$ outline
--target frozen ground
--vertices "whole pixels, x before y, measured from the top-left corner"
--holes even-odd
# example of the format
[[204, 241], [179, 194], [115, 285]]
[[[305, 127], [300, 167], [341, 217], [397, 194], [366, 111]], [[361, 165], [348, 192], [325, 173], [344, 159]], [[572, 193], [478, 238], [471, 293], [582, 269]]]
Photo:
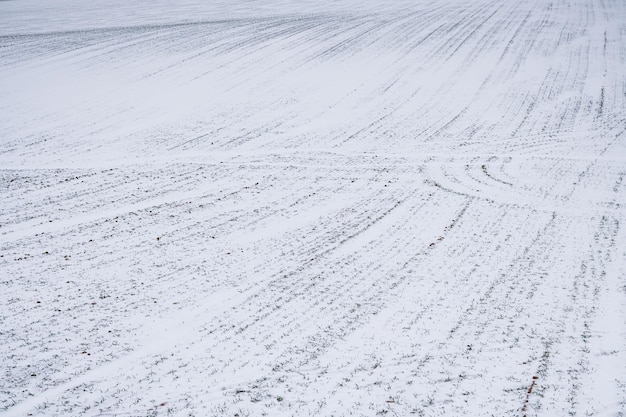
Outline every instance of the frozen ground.
[[626, 4], [623, 0], [415, 1], [158, 1], [0, 0], [0, 416], [407, 416], [626, 416]]

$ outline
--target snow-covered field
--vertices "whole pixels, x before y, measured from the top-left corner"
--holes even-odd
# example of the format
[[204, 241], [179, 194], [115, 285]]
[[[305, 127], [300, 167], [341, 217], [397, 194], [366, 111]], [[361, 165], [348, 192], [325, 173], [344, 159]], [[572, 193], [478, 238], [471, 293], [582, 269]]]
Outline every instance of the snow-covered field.
[[579, 0], [253, 1], [2, 0], [0, 12], [0, 416], [490, 416], [626, 416], [626, 3], [622, 0]]

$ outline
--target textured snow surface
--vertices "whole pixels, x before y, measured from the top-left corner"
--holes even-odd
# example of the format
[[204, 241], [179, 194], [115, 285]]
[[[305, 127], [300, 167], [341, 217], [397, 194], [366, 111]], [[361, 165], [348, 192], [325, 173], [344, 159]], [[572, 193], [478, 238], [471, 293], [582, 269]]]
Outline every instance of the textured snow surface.
[[626, 416], [626, 4], [623, 0], [319, 1], [266, 0], [168, 1], [0, 0], [0, 416], [37, 416]]

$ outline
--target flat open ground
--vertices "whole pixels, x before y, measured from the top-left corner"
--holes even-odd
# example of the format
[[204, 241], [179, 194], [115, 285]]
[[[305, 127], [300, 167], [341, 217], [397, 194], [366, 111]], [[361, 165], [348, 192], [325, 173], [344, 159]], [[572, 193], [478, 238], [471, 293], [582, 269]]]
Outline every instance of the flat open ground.
[[321, 1], [9, 0], [0, 3], [0, 416], [529, 416], [626, 416], [626, 3], [622, 0]]

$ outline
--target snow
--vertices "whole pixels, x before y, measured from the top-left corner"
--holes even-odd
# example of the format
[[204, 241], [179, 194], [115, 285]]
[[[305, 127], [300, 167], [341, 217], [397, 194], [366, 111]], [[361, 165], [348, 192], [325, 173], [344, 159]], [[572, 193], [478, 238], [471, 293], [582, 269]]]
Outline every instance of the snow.
[[154, 1], [0, 0], [0, 416], [270, 416], [343, 415], [625, 416], [626, 407], [626, 4], [620, 1], [462, 0], [373, 1]]

